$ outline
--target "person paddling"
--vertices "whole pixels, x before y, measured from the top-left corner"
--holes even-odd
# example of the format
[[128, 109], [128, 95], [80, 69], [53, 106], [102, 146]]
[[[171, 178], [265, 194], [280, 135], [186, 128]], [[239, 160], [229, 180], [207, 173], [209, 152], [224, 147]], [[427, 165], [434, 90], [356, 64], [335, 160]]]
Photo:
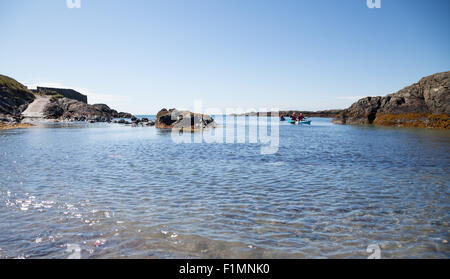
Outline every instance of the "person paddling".
[[303, 121], [305, 118], [306, 117], [302, 114], [304, 113], [300, 113], [300, 114], [298, 118], [299, 121]]

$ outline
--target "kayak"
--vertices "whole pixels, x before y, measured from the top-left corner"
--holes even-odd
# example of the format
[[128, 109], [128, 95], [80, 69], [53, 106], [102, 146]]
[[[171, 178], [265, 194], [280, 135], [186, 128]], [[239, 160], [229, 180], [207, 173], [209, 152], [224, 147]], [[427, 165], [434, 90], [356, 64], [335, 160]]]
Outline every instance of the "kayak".
[[297, 121], [289, 120], [288, 122], [292, 124], [299, 125], [311, 125], [311, 120]]
[[286, 121], [286, 119], [285, 118], [281, 118], [280, 121]]

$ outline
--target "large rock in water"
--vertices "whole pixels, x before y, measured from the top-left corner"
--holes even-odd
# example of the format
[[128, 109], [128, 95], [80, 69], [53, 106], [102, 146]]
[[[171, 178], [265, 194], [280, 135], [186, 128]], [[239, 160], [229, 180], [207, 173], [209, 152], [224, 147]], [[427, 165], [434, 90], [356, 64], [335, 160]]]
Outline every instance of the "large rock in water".
[[439, 73], [423, 78], [418, 82], [401, 90], [396, 93], [381, 97], [368, 97], [361, 99], [339, 114], [332, 122], [341, 124], [374, 124], [392, 126], [421, 127], [439, 128], [450, 129], [450, 91], [449, 87], [450, 79], [450, 72]]
[[211, 116], [202, 114], [194, 113], [187, 111], [181, 111], [174, 109], [169, 110], [163, 109], [157, 113], [155, 124], [157, 128], [166, 129], [177, 129], [194, 131], [203, 129], [208, 128], [215, 128], [216, 124], [214, 120]]
[[44, 108], [44, 117], [48, 119], [56, 119], [64, 121], [78, 121], [101, 122], [110, 122], [114, 118], [130, 118], [133, 116], [131, 114], [122, 112], [118, 112], [110, 108], [104, 104], [98, 104], [90, 105], [83, 102], [71, 99], [65, 98], [54, 100], [50, 103]]

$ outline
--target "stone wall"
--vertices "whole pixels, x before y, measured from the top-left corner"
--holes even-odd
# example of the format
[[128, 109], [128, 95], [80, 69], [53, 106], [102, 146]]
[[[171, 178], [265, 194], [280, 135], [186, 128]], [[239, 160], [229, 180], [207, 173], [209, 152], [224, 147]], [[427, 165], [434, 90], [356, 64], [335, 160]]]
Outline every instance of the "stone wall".
[[87, 104], [88, 102], [87, 96], [80, 93], [72, 89], [51, 88], [46, 87], [37, 87], [37, 92], [44, 92], [53, 91], [67, 98], [79, 101]]

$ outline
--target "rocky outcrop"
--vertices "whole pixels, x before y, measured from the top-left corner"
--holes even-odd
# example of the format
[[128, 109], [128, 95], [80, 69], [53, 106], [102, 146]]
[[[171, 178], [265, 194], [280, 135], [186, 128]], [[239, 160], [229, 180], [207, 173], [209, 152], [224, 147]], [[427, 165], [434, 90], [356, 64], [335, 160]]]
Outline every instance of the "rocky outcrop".
[[450, 129], [450, 72], [439, 73], [423, 78], [419, 82], [405, 88], [395, 93], [382, 97], [368, 97], [361, 99], [335, 117], [333, 123], [346, 124], [372, 124], [393, 126], [420, 127], [441, 128]]
[[0, 114], [2, 119], [20, 119], [20, 115], [35, 98], [31, 91], [27, 89], [27, 87], [21, 84], [15, 80], [11, 78], [6, 76], [0, 75]]
[[114, 123], [120, 124], [131, 125], [135, 127], [140, 126], [146, 126], [148, 127], [155, 126], [155, 122], [146, 118], [139, 119], [139, 118], [132, 116], [131, 118], [131, 122], [125, 119], [115, 120]]
[[106, 114], [110, 114], [112, 118], [131, 118], [135, 117], [131, 114], [126, 112], [117, 112], [116, 110], [112, 109], [111, 109], [105, 104], [92, 104], [91, 107], [102, 112]]
[[21, 118], [20, 116], [14, 116], [6, 114], [0, 114], [0, 123], [15, 124], [20, 123], [22, 119]]
[[[63, 121], [109, 122], [116, 118], [133, 118], [132, 114], [124, 112], [119, 112], [110, 108], [104, 104], [97, 104], [91, 105], [87, 104], [87, 96], [70, 89], [49, 88], [39, 87], [35, 90], [35, 94], [25, 86], [10, 77], [0, 75], [0, 123], [4, 123], [9, 127], [16, 125], [24, 119], [23, 115], [27, 116], [27, 113], [23, 113], [31, 103], [36, 104], [41, 99], [47, 98], [47, 101], [41, 105], [43, 109], [39, 106], [37, 107], [32, 105], [28, 111], [33, 107], [33, 116], [28, 117], [40, 118], [41, 117]], [[150, 122], [143, 122], [147, 124]], [[49, 104], [48, 100], [51, 100]]]
[[44, 109], [44, 117], [48, 119], [55, 119], [63, 121], [76, 121], [99, 122], [111, 122], [113, 118], [130, 118], [133, 116], [131, 114], [122, 112], [118, 112], [110, 108], [104, 104], [98, 104], [90, 105], [83, 102], [71, 99], [64, 98], [54, 100], [47, 105]]
[[187, 111], [181, 111], [174, 109], [169, 110], [163, 109], [157, 114], [155, 123], [157, 128], [166, 129], [177, 129], [193, 131], [201, 130], [207, 128], [215, 128], [216, 124], [214, 120], [211, 116], [202, 114], [194, 113]]

